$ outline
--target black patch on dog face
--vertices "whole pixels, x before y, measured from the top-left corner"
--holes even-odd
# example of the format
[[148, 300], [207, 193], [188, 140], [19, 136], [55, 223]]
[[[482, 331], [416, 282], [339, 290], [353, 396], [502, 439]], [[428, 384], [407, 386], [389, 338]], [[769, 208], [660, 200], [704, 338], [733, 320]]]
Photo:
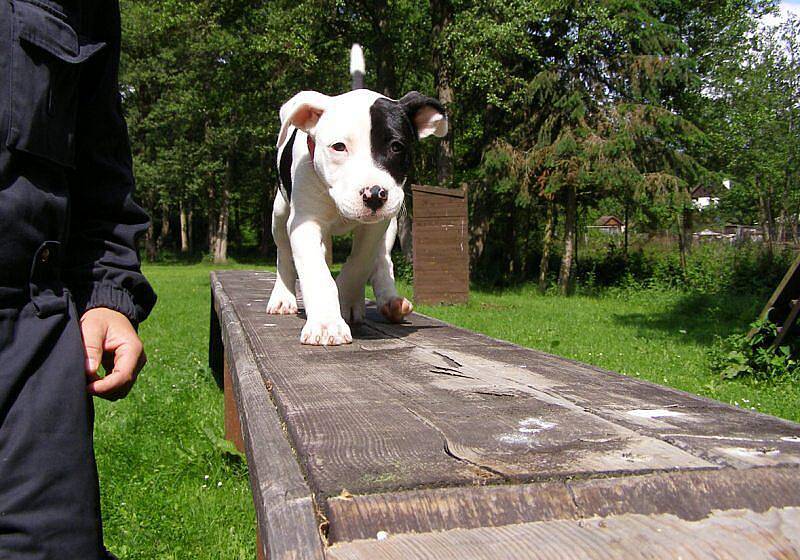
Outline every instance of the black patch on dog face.
[[285, 191], [287, 198], [291, 198], [292, 186], [291, 168], [293, 160], [293, 146], [298, 130], [296, 128], [289, 139], [286, 143], [280, 158], [279, 167], [279, 175], [281, 183]]
[[372, 157], [376, 165], [387, 171], [398, 184], [402, 184], [410, 172], [412, 160], [412, 150], [417, 137], [414, 128], [405, 110], [398, 102], [384, 98], [380, 98], [370, 107], [371, 129], [370, 134]]

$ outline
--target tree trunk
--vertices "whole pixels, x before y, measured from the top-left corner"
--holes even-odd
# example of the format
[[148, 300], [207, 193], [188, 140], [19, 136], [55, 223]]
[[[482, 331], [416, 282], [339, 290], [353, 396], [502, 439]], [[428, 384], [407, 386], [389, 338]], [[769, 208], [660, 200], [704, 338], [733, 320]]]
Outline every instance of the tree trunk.
[[629, 203], [626, 199], [624, 207], [624, 238], [623, 257], [626, 262], [628, 260], [629, 244], [629, 235], [628, 231], [629, 227]]
[[155, 229], [152, 221], [150, 221], [147, 228], [145, 236], [145, 251], [146, 257], [149, 262], [154, 262], [157, 257], [157, 250], [155, 238]]
[[376, 74], [378, 91], [391, 98], [395, 98], [397, 93], [397, 81], [394, 45], [391, 36], [391, 25], [387, 0], [376, 0], [370, 4], [372, 17], [372, 25], [376, 41], [374, 54], [377, 58]]
[[[453, 15], [453, 8], [450, 0], [430, 0], [430, 5], [432, 20], [432, 37], [434, 45], [433, 52], [433, 73], [438, 99], [442, 103], [449, 113], [454, 101], [454, 92], [451, 84], [450, 69], [442, 45], [442, 33], [452, 21]], [[453, 182], [453, 162], [454, 158], [452, 141], [453, 133], [451, 125], [447, 135], [437, 143], [436, 154], [437, 178], [439, 184], [446, 187]]]
[[548, 285], [549, 265], [551, 249], [552, 248], [555, 223], [555, 204], [554, 200], [548, 200], [546, 204], [546, 218], [543, 238], [542, 243], [542, 252], [539, 271], [539, 290], [542, 294], [546, 292]]
[[[273, 241], [271, 229], [272, 227], [272, 211], [274, 199], [277, 193], [277, 188], [274, 190], [265, 187], [262, 201], [261, 222], [261, 230], [259, 248], [260, 255], [265, 257], [270, 254], [271, 249], [273, 245]], [[265, 182], [265, 185], [272, 184], [269, 182]]]
[[572, 277], [574, 261], [575, 243], [575, 229], [577, 209], [576, 190], [575, 185], [571, 184], [567, 186], [567, 198], [565, 211], [564, 244], [564, 248], [558, 280], [558, 287], [561, 294], [566, 296], [570, 294], [572, 286]]
[[684, 223], [684, 214], [681, 210], [677, 216], [679, 255], [681, 272], [684, 278], [686, 277], [687, 267], [687, 255], [686, 240], [685, 236], [686, 230]]
[[191, 253], [191, 234], [190, 230], [191, 216], [191, 209], [188, 203], [182, 200], [179, 207], [180, 217], [181, 251], [181, 253], [185, 255]]
[[215, 226], [214, 241], [212, 252], [213, 262], [219, 264], [227, 262], [228, 234], [230, 207], [230, 191], [232, 183], [232, 162], [229, 157], [226, 162], [226, 170], [222, 188], [219, 210]]
[[157, 239], [156, 243], [159, 250], [163, 248], [166, 244], [170, 233], [170, 221], [169, 210], [168, 206], [164, 204], [161, 209], [161, 225], [159, 238]]
[[397, 235], [403, 257], [404, 257], [409, 264], [413, 263], [413, 250], [412, 221], [409, 214], [407, 204], [401, 210], [397, 217], [398, 229]]
[[768, 253], [772, 254], [773, 250], [772, 229], [772, 223], [771, 208], [768, 193], [761, 191], [761, 186], [760, 177], [757, 173], [754, 178], [756, 190], [759, 194], [759, 201], [762, 218], [761, 220], [763, 241]]

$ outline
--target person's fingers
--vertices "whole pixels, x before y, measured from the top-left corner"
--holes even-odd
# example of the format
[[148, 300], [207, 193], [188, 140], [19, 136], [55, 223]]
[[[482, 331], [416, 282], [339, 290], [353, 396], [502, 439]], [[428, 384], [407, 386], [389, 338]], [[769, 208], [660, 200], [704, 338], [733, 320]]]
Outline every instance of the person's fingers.
[[82, 321], [81, 326], [85, 357], [85, 373], [90, 377], [96, 377], [103, 356], [104, 344], [106, 336], [106, 324], [96, 321]]
[[104, 377], [91, 382], [88, 387], [88, 391], [92, 394], [110, 400], [114, 400], [125, 397], [131, 389], [139, 372], [143, 367], [146, 360], [142, 345], [137, 336], [120, 345], [114, 352], [114, 365], [112, 371]]

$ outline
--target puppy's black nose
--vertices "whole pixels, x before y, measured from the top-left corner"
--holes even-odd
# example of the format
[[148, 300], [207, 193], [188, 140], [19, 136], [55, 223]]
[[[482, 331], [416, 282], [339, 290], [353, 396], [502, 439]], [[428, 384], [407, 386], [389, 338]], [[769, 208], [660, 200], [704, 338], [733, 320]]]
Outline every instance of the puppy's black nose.
[[371, 210], [376, 211], [382, 207], [388, 198], [388, 194], [387, 190], [377, 185], [376, 185], [362, 189], [362, 198], [366, 206]]

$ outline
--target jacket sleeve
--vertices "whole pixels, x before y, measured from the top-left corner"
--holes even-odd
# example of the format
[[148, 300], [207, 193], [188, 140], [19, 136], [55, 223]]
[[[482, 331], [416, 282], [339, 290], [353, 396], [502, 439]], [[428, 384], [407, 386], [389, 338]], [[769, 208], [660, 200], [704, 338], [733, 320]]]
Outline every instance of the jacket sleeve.
[[117, 2], [100, 2], [94, 13], [84, 15], [83, 31], [92, 41], [105, 42], [106, 46], [82, 65], [80, 72], [79, 101], [76, 129], [76, 167], [70, 178], [70, 226], [63, 268], [63, 278], [73, 294], [80, 314], [91, 308], [104, 307], [118, 311], [127, 316], [135, 326], [146, 318], [157, 300], [155, 294], [141, 271], [136, 242], [148, 227], [148, 216], [132, 199], [134, 184], [131, 153], [126, 123], [122, 114], [118, 80], [120, 49], [120, 31], [119, 8]]

